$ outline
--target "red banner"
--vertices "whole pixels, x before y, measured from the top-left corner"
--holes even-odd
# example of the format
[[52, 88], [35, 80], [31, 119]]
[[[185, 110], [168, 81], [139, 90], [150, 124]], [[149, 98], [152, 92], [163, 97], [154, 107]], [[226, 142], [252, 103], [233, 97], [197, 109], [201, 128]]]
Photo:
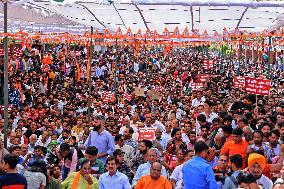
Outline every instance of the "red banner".
[[196, 78], [196, 82], [198, 83], [202, 82], [205, 82], [209, 80], [210, 76], [209, 74], [198, 74]]
[[236, 88], [241, 89], [245, 88], [245, 77], [239, 76], [234, 76], [233, 81], [233, 87]]
[[102, 98], [103, 102], [114, 102], [115, 100], [115, 94], [111, 92], [103, 92], [102, 94]]
[[256, 78], [252, 78], [246, 77], [245, 80], [245, 91], [252, 94], [265, 95], [269, 95], [270, 93], [271, 80]]
[[155, 137], [155, 130], [157, 129], [153, 128], [140, 128], [138, 132], [139, 132], [139, 141], [146, 139], [147, 140], [153, 140]]
[[213, 60], [204, 60], [203, 63], [203, 68], [209, 70], [213, 69], [214, 64]]
[[201, 89], [205, 86], [204, 85], [203, 83], [191, 83], [190, 85], [192, 89], [192, 91], [198, 91], [203, 90]]
[[[8, 111], [11, 111], [13, 107], [12, 103], [11, 105], [10, 103], [8, 106]], [[4, 105], [0, 105], [0, 111], [4, 111]]]

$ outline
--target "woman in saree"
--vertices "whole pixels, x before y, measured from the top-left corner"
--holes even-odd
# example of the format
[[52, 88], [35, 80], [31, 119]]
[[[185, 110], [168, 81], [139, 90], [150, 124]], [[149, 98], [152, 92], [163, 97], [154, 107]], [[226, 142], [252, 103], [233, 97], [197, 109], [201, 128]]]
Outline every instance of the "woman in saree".
[[90, 174], [91, 172], [91, 165], [89, 160], [85, 160], [80, 163], [80, 169], [78, 172], [74, 172], [70, 174], [69, 175], [61, 184], [63, 189], [98, 189], [98, 180]]

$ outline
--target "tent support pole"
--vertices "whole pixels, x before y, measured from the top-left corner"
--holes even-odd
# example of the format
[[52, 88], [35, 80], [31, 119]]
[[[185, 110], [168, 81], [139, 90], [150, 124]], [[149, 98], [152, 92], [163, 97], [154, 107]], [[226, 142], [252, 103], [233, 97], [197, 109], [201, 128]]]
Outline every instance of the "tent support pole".
[[91, 117], [91, 99], [92, 85], [91, 68], [92, 62], [93, 46], [93, 28], [91, 25], [91, 34], [89, 54], [89, 73], [88, 73], [89, 75], [88, 88], [89, 86], [88, 91], [89, 89], [88, 94], [88, 123], [90, 127]]
[[191, 30], [193, 33], [194, 29], [194, 19], [193, 8], [194, 7], [190, 6], [191, 20]]
[[[4, 41], [4, 147], [7, 148], [7, 143], [8, 125], [8, 78], [9, 80], [8, 75], [8, 40], [7, 36], [5, 36]], [[7, 13], [8, 3], [6, 2], [4, 2], [4, 34], [7, 34], [7, 27], [8, 29], [7, 22]]]

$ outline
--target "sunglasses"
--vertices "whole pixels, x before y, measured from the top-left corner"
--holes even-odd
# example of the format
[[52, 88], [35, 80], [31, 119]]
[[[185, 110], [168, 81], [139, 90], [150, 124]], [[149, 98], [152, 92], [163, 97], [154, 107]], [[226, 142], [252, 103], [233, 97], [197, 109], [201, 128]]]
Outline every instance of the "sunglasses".
[[220, 159], [221, 162], [226, 163], [228, 161], [226, 160]]

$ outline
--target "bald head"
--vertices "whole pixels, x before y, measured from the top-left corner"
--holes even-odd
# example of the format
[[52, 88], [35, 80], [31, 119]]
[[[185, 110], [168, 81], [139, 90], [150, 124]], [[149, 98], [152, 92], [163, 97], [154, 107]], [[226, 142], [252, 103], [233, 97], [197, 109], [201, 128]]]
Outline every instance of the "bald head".
[[37, 135], [33, 134], [29, 137], [29, 140], [30, 144], [34, 145], [37, 141]]
[[159, 179], [160, 175], [161, 176], [162, 167], [161, 163], [157, 162], [153, 162], [155, 163], [152, 163], [150, 171], [150, 175], [152, 179], [156, 180]]

